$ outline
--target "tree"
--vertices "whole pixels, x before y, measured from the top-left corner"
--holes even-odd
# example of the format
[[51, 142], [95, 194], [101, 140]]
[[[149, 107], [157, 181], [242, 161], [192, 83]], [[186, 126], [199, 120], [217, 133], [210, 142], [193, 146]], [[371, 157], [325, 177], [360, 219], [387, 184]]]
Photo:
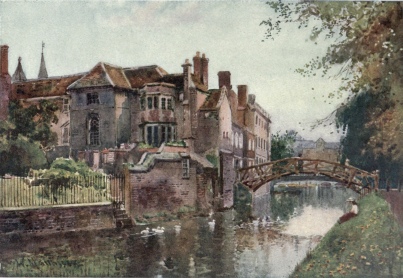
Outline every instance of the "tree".
[[57, 123], [58, 119], [55, 113], [58, 109], [56, 104], [46, 100], [42, 100], [36, 105], [31, 105], [28, 107], [24, 108], [19, 101], [12, 101], [9, 108], [10, 114], [10, 120], [15, 126], [11, 134], [16, 138], [19, 134], [33, 140], [38, 141], [43, 149], [47, 149], [55, 144], [58, 136], [52, 132], [50, 128], [52, 123]]
[[9, 121], [0, 121], [0, 176], [7, 173], [17, 175], [26, 175], [30, 169], [39, 169], [48, 166], [45, 154], [45, 151], [51, 147], [55, 142], [56, 136], [50, 129], [51, 123], [58, 122], [54, 112], [58, 109], [56, 105], [46, 100], [41, 100], [38, 105], [32, 105], [25, 108], [18, 102], [10, 102], [10, 112]]
[[[341, 69], [337, 74], [344, 82], [338, 91], [351, 93], [349, 97], [336, 111], [336, 124], [346, 132], [346, 138], [342, 141], [344, 156], [348, 157], [352, 164], [362, 167], [367, 170], [379, 169], [384, 178], [389, 178], [392, 172], [402, 173], [403, 167], [403, 154], [401, 150], [403, 146], [403, 96], [402, 92], [403, 84], [403, 2], [302, 2], [296, 3], [268, 2], [269, 6], [274, 10], [276, 16], [261, 23], [267, 26], [266, 38], [274, 39], [276, 33], [281, 32], [282, 23], [298, 22], [298, 28], [311, 28], [310, 39], [314, 41], [321, 39], [329, 39], [333, 40], [324, 57], [317, 57], [296, 71], [307, 77], [319, 73], [324, 77], [329, 75], [330, 69], [335, 65], [342, 65]], [[330, 97], [337, 95], [337, 92], [329, 94]]]
[[277, 134], [272, 134], [271, 139], [271, 160], [273, 161], [285, 158], [292, 157], [294, 153], [293, 146], [296, 140], [296, 137], [297, 133], [293, 131], [287, 131], [283, 134], [280, 134], [280, 132], [275, 133]]

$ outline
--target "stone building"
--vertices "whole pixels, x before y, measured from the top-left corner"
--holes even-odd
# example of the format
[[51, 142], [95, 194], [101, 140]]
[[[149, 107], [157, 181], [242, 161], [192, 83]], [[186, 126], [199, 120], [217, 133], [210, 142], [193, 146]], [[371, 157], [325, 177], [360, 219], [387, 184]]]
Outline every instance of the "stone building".
[[[233, 186], [236, 181], [237, 168], [265, 162], [270, 159], [270, 119], [268, 113], [256, 103], [254, 94], [249, 94], [246, 85], [238, 85], [238, 94], [232, 90], [230, 71], [218, 72], [219, 88], [209, 90], [209, 59], [198, 51], [193, 58], [193, 66], [187, 59], [182, 65], [182, 72], [171, 74], [158, 65], [124, 68], [104, 62], [100, 62], [87, 72], [59, 77], [48, 77], [42, 50], [41, 62], [38, 79], [26, 79], [20, 59], [12, 81], [11, 90], [8, 96], [13, 100], [18, 100], [27, 105], [32, 105], [43, 99], [57, 102], [59, 122], [51, 127], [58, 136], [58, 142], [54, 149], [56, 154], [85, 160], [95, 169], [102, 168], [111, 171], [118, 169], [124, 163], [129, 164], [130, 180], [130, 199], [135, 201], [130, 204], [132, 213], [151, 211], [162, 208], [149, 201], [139, 200], [141, 194], [156, 194], [162, 198], [166, 196], [166, 200], [161, 202], [166, 209], [179, 209], [184, 206], [196, 206], [206, 208], [210, 199], [202, 197], [211, 191], [215, 198], [220, 200], [221, 206], [231, 207], [233, 203]], [[183, 172], [188, 172], [188, 177], [184, 179]], [[165, 195], [168, 185], [170, 194]]]
[[340, 143], [332, 142], [325, 142], [321, 137], [317, 141], [309, 140], [305, 140], [301, 138], [297, 138], [296, 142], [294, 144], [294, 155], [304, 158], [316, 159], [329, 161], [339, 163], [341, 156], [341, 148]]

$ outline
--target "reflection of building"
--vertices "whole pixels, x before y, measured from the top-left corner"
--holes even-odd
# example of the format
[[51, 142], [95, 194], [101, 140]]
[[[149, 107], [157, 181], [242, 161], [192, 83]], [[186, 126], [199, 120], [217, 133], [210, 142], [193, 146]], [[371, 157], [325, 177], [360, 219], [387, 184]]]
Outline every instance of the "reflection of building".
[[294, 144], [294, 156], [300, 156], [304, 158], [316, 159], [325, 160], [333, 162], [339, 162], [341, 154], [340, 151], [340, 143], [334, 142], [326, 142], [320, 137], [316, 142], [312, 140], [305, 140], [301, 138], [297, 138], [296, 142]]
[[[160, 176], [172, 176], [172, 170], [166, 165], [180, 165], [181, 170], [189, 173], [170, 183], [182, 185], [181, 179], [192, 179], [188, 174], [201, 175], [196, 181], [207, 183], [204, 175], [202, 179], [203, 168], [214, 168], [218, 175], [219, 187], [214, 190], [215, 195], [223, 198], [225, 206], [232, 206], [233, 186], [236, 179], [236, 168], [268, 161], [270, 146], [270, 121], [268, 113], [256, 103], [254, 95], [248, 94], [247, 85], [238, 85], [238, 95], [232, 88], [229, 71], [218, 72], [219, 89], [208, 89], [208, 71], [209, 59], [197, 52], [193, 59], [193, 65], [187, 60], [182, 65], [182, 73], [169, 74], [158, 65], [124, 68], [106, 63], [100, 62], [87, 72], [59, 77], [48, 77], [43, 51], [38, 79], [26, 79], [20, 59], [12, 80], [11, 89], [2, 90], [1, 104], [7, 106], [6, 96], [15, 101], [19, 101], [25, 106], [37, 104], [40, 100], [46, 100], [56, 103], [59, 108], [57, 112], [58, 122], [50, 127], [58, 138], [54, 155], [82, 159], [95, 168], [116, 169], [118, 164], [127, 163], [134, 166], [130, 167], [132, 173], [143, 173], [137, 177], [148, 181], [148, 174], [152, 179], [160, 178], [161, 186], [168, 180]], [[6, 45], [2, 47], [2, 72], [8, 73]], [[157, 171], [155, 165], [158, 165], [158, 177], [153, 176]], [[179, 151], [175, 147], [185, 148]]]

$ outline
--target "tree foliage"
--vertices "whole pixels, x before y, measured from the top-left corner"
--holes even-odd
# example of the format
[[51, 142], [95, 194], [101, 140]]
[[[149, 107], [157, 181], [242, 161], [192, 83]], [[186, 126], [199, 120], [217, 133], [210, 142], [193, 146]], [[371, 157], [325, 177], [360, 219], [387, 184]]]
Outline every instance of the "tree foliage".
[[296, 140], [296, 137], [297, 133], [293, 131], [287, 131], [283, 134], [280, 134], [280, 132], [275, 133], [277, 134], [272, 134], [271, 139], [271, 160], [273, 161], [285, 158], [292, 157], [294, 153], [293, 147]]
[[38, 141], [44, 149], [48, 148], [55, 144], [58, 136], [51, 131], [51, 123], [57, 123], [58, 119], [55, 113], [58, 109], [56, 104], [46, 100], [42, 100], [36, 105], [31, 105], [27, 107], [23, 107], [20, 102], [16, 101], [10, 102], [10, 121], [16, 126], [11, 132], [11, 137], [17, 137], [18, 135], [22, 135], [34, 141]]
[[[337, 126], [346, 131], [346, 137], [342, 142], [345, 156], [349, 157], [352, 164], [360, 165], [368, 170], [376, 167], [384, 172], [396, 170], [401, 172], [403, 163], [403, 155], [401, 151], [403, 144], [403, 129], [402, 125], [403, 115], [403, 2], [340, 2], [330, 1], [316, 2], [293, 3], [271, 2], [267, 3], [275, 11], [275, 16], [261, 23], [267, 26], [266, 38], [274, 39], [277, 33], [281, 32], [283, 24], [292, 23], [298, 23], [298, 28], [310, 28], [310, 39], [316, 43], [319, 40], [333, 40], [324, 57], [317, 57], [307, 62], [303, 68], [295, 69], [299, 73], [307, 77], [320, 73], [324, 77], [329, 76], [331, 68], [335, 65], [340, 65], [340, 71], [336, 74], [343, 81], [343, 85], [339, 88], [339, 92], [348, 93], [349, 97], [336, 111]], [[330, 93], [330, 97], [338, 94]]]
[[50, 129], [52, 123], [57, 123], [57, 118], [55, 115], [56, 110], [58, 109], [56, 105], [46, 100], [42, 100], [36, 105], [32, 105], [25, 108], [18, 102], [10, 102], [10, 108], [9, 121], [0, 121], [0, 176], [7, 173], [17, 175], [26, 175], [31, 168], [38, 169], [48, 166], [45, 154], [45, 151], [54, 145], [57, 137]]

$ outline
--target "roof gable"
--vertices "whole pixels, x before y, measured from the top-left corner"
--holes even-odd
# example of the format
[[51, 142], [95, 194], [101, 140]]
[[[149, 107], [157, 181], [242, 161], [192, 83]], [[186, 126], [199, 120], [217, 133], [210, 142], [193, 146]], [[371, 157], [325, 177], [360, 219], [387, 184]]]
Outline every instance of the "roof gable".
[[93, 68], [84, 76], [68, 87], [68, 89], [78, 89], [87, 87], [102, 86], [108, 86], [124, 88], [129, 89], [131, 87], [126, 77], [122, 68], [117, 66], [115, 66], [101, 62]]
[[221, 89], [217, 89], [211, 90], [208, 92], [210, 93], [208, 97], [207, 97], [205, 101], [200, 108], [200, 110], [217, 110], [220, 108], [224, 98], [226, 97], [226, 88], [224, 85]]

